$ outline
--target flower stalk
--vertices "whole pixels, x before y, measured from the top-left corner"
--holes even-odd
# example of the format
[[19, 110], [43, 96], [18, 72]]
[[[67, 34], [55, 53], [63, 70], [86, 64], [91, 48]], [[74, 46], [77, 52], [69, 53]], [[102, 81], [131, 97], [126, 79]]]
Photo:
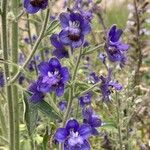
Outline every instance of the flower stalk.
[[[75, 68], [74, 72], [73, 73], [72, 79], [72, 83], [70, 87], [69, 95], [69, 99], [67, 107], [63, 121], [62, 127], [63, 126], [64, 127], [69, 117], [72, 105], [72, 104], [74, 97], [73, 98], [74, 94], [74, 90], [75, 82], [74, 82], [76, 78], [77, 72], [80, 62], [82, 56], [82, 52], [83, 48], [81, 46], [80, 51], [77, 62]], [[63, 144], [59, 144], [59, 150], [63, 150]]]
[[136, 25], [137, 23], [136, 28], [136, 42], [137, 46], [136, 51], [138, 59], [137, 60], [137, 64], [134, 77], [134, 86], [139, 85], [140, 81], [140, 68], [142, 64], [142, 52], [141, 48], [140, 35], [140, 21], [138, 9], [137, 2], [138, 1], [134, 0], [134, 4], [133, 2], [135, 11]]
[[[6, 96], [7, 101], [8, 105], [8, 118], [9, 122], [8, 125], [9, 123], [8, 129], [9, 127], [9, 132], [8, 137], [9, 135], [9, 150], [14, 150], [14, 112], [13, 108], [12, 93], [12, 89], [11, 85], [7, 85], [9, 86], [5, 86]], [[7, 0], [3, 0], [2, 3], [2, 9], [1, 7], [2, 12], [1, 16], [2, 24], [2, 32], [1, 36], [2, 42], [3, 56], [4, 60], [8, 61], [8, 55], [9, 57], [8, 51], [8, 47], [7, 42], [8, 44], [7, 33], [7, 19], [6, 21], [7, 13]], [[7, 83], [7, 82], [10, 77], [10, 70], [8, 64], [4, 64], [5, 81], [6, 85]]]
[[[32, 50], [29, 56], [26, 60], [22, 67], [24, 69], [28, 64], [33, 57], [40, 43], [43, 38], [47, 25], [47, 24], [49, 20], [49, 16], [50, 10], [48, 7], [46, 14], [45, 20], [42, 28], [39, 36], [35, 44], [34, 45]], [[19, 76], [21, 71], [18, 71], [14, 76], [9, 83], [10, 84], [14, 83]]]
[[116, 91], [116, 98], [117, 104], [116, 109], [117, 113], [117, 117], [118, 131], [119, 142], [120, 148], [118, 149], [123, 150], [122, 138], [121, 129], [120, 115], [121, 107], [121, 103], [119, 97], [118, 99], [118, 94]]
[[[19, 150], [19, 142], [20, 144], [19, 137], [19, 102], [18, 93], [18, 89], [17, 85], [13, 84], [12, 87], [12, 98], [14, 110], [14, 150]], [[14, 20], [12, 23], [11, 30], [11, 52], [12, 62], [16, 64], [18, 64], [18, 21]], [[18, 1], [14, 0], [12, 0], [11, 3], [11, 8], [15, 18], [16, 17], [18, 16], [18, 8], [19, 4]], [[14, 66], [12, 66], [12, 75], [15, 75], [18, 71], [18, 67]]]

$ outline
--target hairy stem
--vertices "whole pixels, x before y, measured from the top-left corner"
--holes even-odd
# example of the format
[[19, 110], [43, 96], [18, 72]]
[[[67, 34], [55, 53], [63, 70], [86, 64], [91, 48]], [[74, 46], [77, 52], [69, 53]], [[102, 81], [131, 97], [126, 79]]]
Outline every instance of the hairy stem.
[[[14, 132], [15, 130], [14, 137], [14, 150], [19, 150], [19, 141], [20, 143], [19, 138], [19, 104], [18, 91], [18, 87], [16, 85], [12, 85], [12, 100], [14, 104], [13, 103], [14, 111]], [[14, 20], [12, 23], [11, 30], [11, 46], [12, 58], [12, 62], [16, 64], [18, 64], [18, 21]], [[11, 9], [15, 17], [19, 16], [18, 15], [18, 9], [19, 5], [18, 0], [12, 0], [11, 3]], [[17, 73], [18, 69], [16, 66], [12, 66], [12, 75], [15, 75]]]
[[[31, 47], [31, 50], [33, 48], [33, 44], [31, 32], [30, 25], [29, 14], [27, 14], [27, 22], [28, 34]], [[35, 56], [33, 57], [34, 61], [34, 65], [36, 73], [36, 75], [38, 75], [38, 71], [36, 61]]]
[[117, 113], [117, 117], [118, 131], [119, 143], [120, 147], [119, 150], [123, 150], [122, 137], [121, 133], [121, 129], [120, 116], [121, 107], [120, 109], [121, 106], [121, 103], [119, 97], [118, 99], [118, 94], [116, 91], [116, 95], [117, 107], [116, 105]]
[[[48, 7], [47, 11], [44, 23], [39, 36], [33, 47], [33, 48], [29, 56], [26, 60], [24, 64], [23, 65], [23, 69], [24, 69], [33, 57], [42, 39], [44, 35], [47, 25], [49, 18], [49, 14], [50, 10]], [[19, 70], [11, 80], [9, 83], [10, 84], [14, 83], [19, 76], [20, 72]]]
[[[9, 150], [14, 150], [14, 112], [13, 108], [12, 93], [11, 85], [7, 85], [9, 86], [5, 86], [6, 93], [6, 97], [8, 105], [8, 116], [9, 124], [8, 122], [9, 126]], [[4, 60], [6, 60], [7, 61], [9, 56], [8, 51], [8, 47], [7, 42], [8, 44], [7, 37], [7, 22], [6, 18], [7, 12], [7, 0], [3, 0], [2, 3], [2, 9], [1, 7], [2, 13], [1, 15], [2, 19], [1, 17], [2, 25], [2, 38], [1, 36], [2, 42], [3, 56]], [[8, 64], [4, 64], [5, 81], [6, 84], [7, 82], [7, 81], [10, 77], [10, 73]]]
[[[64, 127], [69, 117], [72, 105], [73, 100], [74, 90], [75, 82], [74, 82], [76, 78], [77, 72], [79, 65], [82, 55], [82, 49], [83, 49], [81, 46], [80, 51], [77, 62], [75, 68], [75, 69], [73, 73], [72, 80], [72, 82], [69, 93], [69, 99], [67, 107], [63, 121], [63, 125], [62, 126]], [[59, 144], [59, 150], [63, 150], [63, 144]]]
[[72, 84], [70, 88], [69, 100], [66, 112], [65, 113], [64, 119], [63, 122], [63, 127], [66, 123], [66, 122], [68, 119], [70, 112], [72, 104], [74, 92], [74, 84], [75, 86], [74, 81], [75, 81], [77, 72], [79, 65], [82, 55], [82, 49], [81, 47], [80, 51], [77, 62], [75, 68], [72, 78]]
[[134, 0], [134, 7], [135, 11], [136, 25], [136, 42], [137, 46], [136, 50], [137, 56], [138, 57], [137, 64], [135, 72], [134, 81], [134, 86], [139, 85], [140, 81], [140, 68], [142, 64], [142, 52], [141, 48], [140, 35], [140, 22], [138, 9], [137, 4], [137, 0]]

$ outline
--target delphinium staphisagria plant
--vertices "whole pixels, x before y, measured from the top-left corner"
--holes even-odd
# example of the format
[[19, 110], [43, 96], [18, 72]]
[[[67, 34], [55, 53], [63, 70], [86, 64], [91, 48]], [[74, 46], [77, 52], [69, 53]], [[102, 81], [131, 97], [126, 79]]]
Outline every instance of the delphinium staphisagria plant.
[[[2, 98], [7, 99], [9, 115], [9, 130], [5, 127], [6, 119], [4, 122], [4, 142], [9, 143], [9, 150], [15, 150], [26, 149], [26, 144], [32, 150], [36, 149], [69, 150], [92, 150], [94, 146], [93, 138], [102, 138], [106, 141], [104, 143], [111, 149], [108, 130], [102, 131], [105, 127], [110, 125], [105, 117], [104, 113], [101, 109], [97, 107], [97, 103], [101, 104], [106, 108], [105, 112], [109, 113], [109, 105], [116, 108], [114, 115], [116, 119], [114, 125], [117, 130], [114, 135], [119, 139], [116, 143], [120, 143], [115, 147], [119, 146], [119, 150], [123, 150], [124, 146], [120, 121], [120, 115], [121, 115], [119, 94], [124, 88], [121, 82], [117, 80], [117, 68], [122, 69], [125, 67], [127, 60], [127, 52], [130, 46], [124, 43], [122, 38], [123, 30], [118, 28], [116, 24], [112, 25], [105, 35], [104, 41], [100, 44], [95, 41], [93, 45], [91, 38], [93, 34], [93, 21], [95, 19], [95, 7], [101, 2], [96, 2], [92, 0], [88, 0], [84, 1], [80, 0], [70, 1], [65, 0], [62, 11], [55, 12], [52, 8], [56, 1], [51, 0], [22, 0], [22, 6], [23, 10], [21, 11], [19, 3], [14, 0], [12, 0], [11, 10], [10, 19], [12, 31], [11, 36], [11, 45], [7, 36], [7, 22], [6, 18], [8, 1], [3, 0], [1, 13], [2, 15], [2, 46], [4, 59], [0, 59], [4, 64], [4, 74], [0, 71], [0, 91], [4, 97]], [[3, 88], [5, 87], [6, 96], [3, 95]], [[9, 141], [5, 140], [9, 134]], [[11, 55], [11, 61], [8, 60]], [[9, 64], [13, 65], [10, 68]], [[99, 54], [103, 50], [104, 52]]]

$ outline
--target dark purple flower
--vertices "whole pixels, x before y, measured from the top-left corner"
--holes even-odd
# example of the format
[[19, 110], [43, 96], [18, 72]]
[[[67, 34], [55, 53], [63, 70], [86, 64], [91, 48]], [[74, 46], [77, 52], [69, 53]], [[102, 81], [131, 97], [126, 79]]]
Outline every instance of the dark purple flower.
[[90, 145], [88, 141], [88, 139], [91, 135], [91, 127], [87, 124], [83, 124], [79, 125], [79, 123], [74, 119], [72, 119], [68, 121], [65, 128], [58, 128], [54, 136], [55, 139], [59, 142], [64, 143], [64, 150], [90, 150]]
[[82, 9], [81, 13], [82, 13], [84, 18], [90, 22], [91, 22], [91, 21], [93, 18], [93, 12], [91, 10], [87, 11], [83, 11]]
[[54, 91], [55, 92], [57, 96], [62, 96], [64, 93], [65, 84], [66, 84], [70, 77], [69, 74], [68, 68], [66, 67], [62, 67], [58, 59], [54, 57], [50, 59], [49, 62], [41, 62], [38, 66], [38, 68], [43, 79], [42, 78], [42, 83], [40, 88], [40, 92], [41, 91], [45, 93]]
[[60, 16], [60, 21], [62, 29], [62, 30], [59, 35], [60, 40], [63, 44], [68, 45], [70, 45], [73, 49], [76, 48], [80, 47], [83, 44], [84, 40], [84, 36], [88, 34], [91, 30], [91, 27], [89, 21], [85, 19], [84, 18], [80, 13], [76, 13], [70, 12], [72, 13], [61, 13]]
[[102, 62], [104, 64], [106, 64], [106, 55], [104, 53], [100, 53], [99, 58]]
[[[27, 44], [31, 44], [29, 37], [25, 37], [24, 40], [25, 43]], [[37, 36], [35, 35], [33, 35], [31, 40], [33, 41], [31, 42], [35, 42], [37, 40]]]
[[32, 41], [35, 42], [36, 41], [38, 37], [35, 35], [32, 36]]
[[52, 44], [55, 48], [53, 51], [53, 55], [57, 57], [58, 59], [65, 58], [63, 57], [68, 58], [69, 57], [68, 52], [65, 48], [63, 44], [60, 42], [59, 37], [57, 34], [53, 34], [50, 38]]
[[22, 85], [24, 80], [25, 80], [25, 76], [22, 74], [21, 74], [18, 79], [19, 84]]
[[81, 13], [84, 18], [90, 22], [91, 22], [91, 21], [93, 18], [93, 10], [91, 9], [89, 9], [89, 5], [94, 2], [90, 0], [86, 1], [80, 0], [76, 0], [75, 4], [73, 8], [74, 11], [77, 11]]
[[120, 66], [123, 67], [126, 61], [126, 57], [125, 55], [128, 49], [129, 49], [129, 45], [127, 44], [122, 43], [121, 38], [121, 36], [123, 32], [121, 29], [117, 29], [116, 25], [113, 25], [110, 29], [107, 35], [107, 43], [105, 48], [108, 56], [109, 60], [113, 62], [119, 62]]
[[24, 41], [26, 44], [30, 44], [30, 41], [28, 37], [26, 37], [25, 36]]
[[87, 93], [83, 96], [79, 97], [80, 106], [83, 107], [87, 105], [91, 104], [92, 93], [90, 92]]
[[92, 129], [92, 134], [94, 135], [98, 135], [99, 133], [96, 128], [101, 126], [101, 122], [102, 124], [101, 120], [97, 114], [96, 116], [96, 114], [91, 107], [86, 107], [82, 110], [83, 118], [83, 122], [90, 125]]
[[108, 71], [108, 76], [107, 77], [101, 76], [100, 78], [102, 82], [101, 83], [100, 87], [102, 94], [104, 102], [105, 101], [109, 101], [110, 100], [110, 96], [112, 92], [113, 88], [114, 89], [118, 91], [122, 90], [122, 88], [123, 88], [121, 84], [120, 84], [116, 81], [112, 81], [111, 76], [112, 78], [112, 71], [110, 68]]
[[28, 87], [28, 91], [33, 95], [30, 97], [31, 102], [36, 103], [42, 101], [44, 97], [44, 94], [40, 91], [40, 87], [42, 83], [42, 78], [40, 77], [39, 76], [38, 80], [30, 84], [29, 89]]
[[31, 72], [35, 70], [35, 68], [36, 62], [33, 60], [31, 60], [27, 67], [29, 70], [30, 72], [31, 70]]
[[90, 81], [94, 84], [98, 83], [100, 80], [99, 76], [97, 76], [95, 72], [91, 72], [90, 75]]
[[41, 8], [42, 10], [46, 8], [48, 5], [48, 0], [24, 0], [24, 6], [27, 12], [31, 14], [37, 13]]
[[2, 88], [3, 87], [5, 82], [4, 81], [4, 76], [3, 72], [0, 72], [0, 88]]
[[65, 111], [67, 107], [67, 101], [60, 101], [58, 104], [58, 106], [61, 111]]

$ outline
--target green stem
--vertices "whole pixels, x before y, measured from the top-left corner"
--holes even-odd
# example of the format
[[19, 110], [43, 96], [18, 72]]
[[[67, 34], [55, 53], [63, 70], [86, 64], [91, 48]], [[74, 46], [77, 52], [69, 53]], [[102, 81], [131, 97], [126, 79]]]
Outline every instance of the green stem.
[[134, 81], [134, 86], [139, 85], [140, 83], [140, 68], [142, 64], [142, 51], [141, 47], [140, 34], [140, 18], [138, 10], [137, 1], [138, 0], [134, 0], [133, 4], [134, 4], [135, 13], [136, 25], [136, 42], [137, 46], [136, 50], [137, 60], [137, 65], [135, 70]]
[[6, 121], [4, 115], [4, 113], [1, 106], [0, 107], [0, 119], [2, 130], [3, 136], [7, 137], [7, 130]]
[[120, 149], [118, 150], [123, 150], [122, 137], [121, 133], [121, 129], [120, 116], [120, 112], [121, 108], [119, 107], [121, 107], [121, 103], [119, 97], [118, 99], [118, 94], [116, 91], [116, 95], [117, 107], [116, 105], [117, 112], [117, 116], [118, 130], [119, 141]]
[[[8, 112], [9, 128], [9, 150], [14, 150], [14, 112], [13, 108], [12, 93], [11, 85], [7, 86], [5, 86], [6, 93], [6, 97], [8, 105]], [[8, 55], [9, 51], [8, 53], [8, 47], [7, 42], [8, 44], [7, 37], [7, 19], [6, 21], [7, 15], [7, 0], [3, 0], [2, 3], [2, 13], [1, 15], [2, 19], [1, 17], [2, 25], [2, 38], [1, 36], [2, 42], [3, 56], [6, 61], [8, 60]], [[8, 64], [4, 64], [5, 79], [5, 83], [7, 83], [7, 81], [10, 77], [10, 73]]]
[[101, 82], [99, 82], [95, 84], [84, 91], [74, 97], [79, 97], [87, 93], [93, 89], [101, 84]]
[[[12, 100], [14, 104], [13, 103], [14, 111], [14, 132], [15, 130], [14, 137], [14, 150], [19, 150], [19, 141], [20, 143], [19, 138], [19, 104], [18, 91], [18, 87], [16, 85], [12, 85]], [[12, 62], [16, 64], [18, 64], [18, 23], [15, 19], [12, 23], [11, 32], [11, 43], [12, 49], [11, 47], [12, 57]], [[19, 5], [18, 0], [12, 0], [11, 3], [11, 5], [12, 11], [15, 17], [19, 16], [18, 15], [18, 9]], [[18, 68], [16, 66], [12, 66], [12, 75], [14, 75], [18, 72]]]
[[[29, 38], [31, 48], [32, 50], [33, 44], [31, 32], [30, 25], [29, 14], [27, 14], [27, 25], [28, 31], [27, 29]], [[34, 65], [37, 77], [38, 75], [38, 71], [36, 61], [35, 56], [33, 57], [35, 65], [34, 63]]]
[[[70, 87], [69, 95], [69, 99], [67, 107], [63, 121], [63, 125], [62, 126], [64, 127], [69, 117], [72, 105], [73, 100], [74, 90], [75, 82], [74, 82], [76, 78], [77, 72], [79, 65], [82, 55], [82, 49], [83, 49], [81, 46], [80, 51], [77, 62], [75, 68], [72, 78], [72, 83]], [[59, 150], [63, 150], [63, 144], [59, 144]]]
[[[43, 38], [47, 25], [49, 18], [49, 13], [50, 11], [48, 7], [47, 11], [44, 23], [39, 36], [36, 42], [33, 47], [32, 51], [29, 56], [25, 62], [22, 67], [24, 69], [30, 61], [34, 55], [40, 43]], [[11, 80], [9, 83], [10, 84], [14, 83], [19, 76], [20, 72], [19, 70]]]
[[65, 125], [67, 120], [70, 113], [71, 108], [73, 99], [74, 85], [75, 82], [73, 81], [75, 81], [77, 72], [79, 65], [82, 55], [82, 49], [81, 47], [80, 52], [78, 58], [77, 63], [75, 67], [75, 68], [72, 78], [72, 84], [70, 88], [69, 100], [66, 112], [65, 113], [64, 119], [63, 122], [63, 127]]

